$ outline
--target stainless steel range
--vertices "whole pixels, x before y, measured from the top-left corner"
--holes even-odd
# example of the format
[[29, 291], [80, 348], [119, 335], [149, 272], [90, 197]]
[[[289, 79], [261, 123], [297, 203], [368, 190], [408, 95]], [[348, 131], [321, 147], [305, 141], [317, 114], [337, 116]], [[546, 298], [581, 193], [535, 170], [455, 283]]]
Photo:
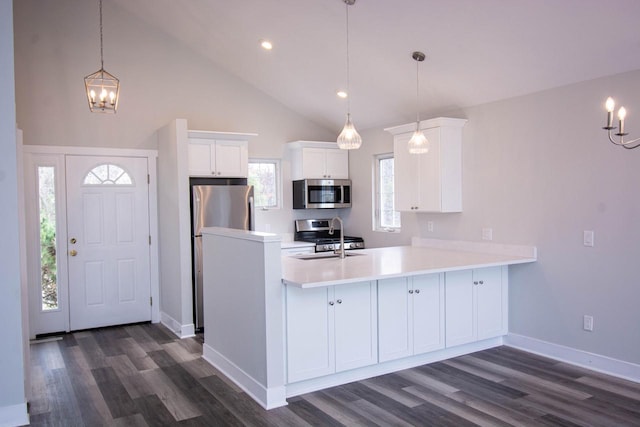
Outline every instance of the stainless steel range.
[[[308, 219], [304, 220], [295, 220], [295, 229], [294, 240], [315, 243], [315, 252], [319, 252], [334, 251], [340, 249], [340, 233], [343, 231], [336, 227], [333, 235], [329, 234], [331, 219]], [[363, 237], [344, 236], [344, 242], [345, 250], [364, 249], [365, 247]]]

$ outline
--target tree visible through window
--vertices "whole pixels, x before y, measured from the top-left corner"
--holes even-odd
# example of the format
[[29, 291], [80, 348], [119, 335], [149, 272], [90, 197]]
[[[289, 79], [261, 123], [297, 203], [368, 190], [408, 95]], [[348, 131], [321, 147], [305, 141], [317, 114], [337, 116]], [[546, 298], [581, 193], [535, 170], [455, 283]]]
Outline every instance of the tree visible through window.
[[271, 209], [280, 207], [280, 180], [279, 161], [275, 160], [262, 160], [250, 160], [248, 171], [248, 184], [254, 186], [254, 201], [257, 208]]
[[376, 156], [376, 163], [375, 186], [376, 190], [375, 207], [375, 216], [376, 220], [375, 229], [380, 230], [398, 230], [401, 226], [400, 213], [394, 209], [394, 159], [392, 154], [384, 154]]
[[40, 232], [40, 251], [41, 285], [42, 310], [52, 310], [58, 308], [57, 267], [56, 240], [56, 211], [55, 188], [55, 171], [54, 167], [46, 166], [38, 167], [39, 212]]

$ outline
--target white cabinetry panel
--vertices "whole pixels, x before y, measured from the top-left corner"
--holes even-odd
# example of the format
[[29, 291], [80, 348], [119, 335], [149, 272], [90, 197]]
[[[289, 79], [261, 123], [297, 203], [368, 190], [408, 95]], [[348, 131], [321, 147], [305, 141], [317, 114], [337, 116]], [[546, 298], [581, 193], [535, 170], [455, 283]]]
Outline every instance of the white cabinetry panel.
[[342, 150], [338, 148], [336, 143], [329, 142], [309, 141], [298, 141], [289, 143], [292, 155], [292, 180], [305, 179], [349, 179], [348, 150]]
[[376, 314], [377, 296], [375, 282], [361, 282], [332, 287], [309, 289], [302, 289], [288, 286], [286, 292], [287, 364], [288, 382], [291, 383], [377, 363], [377, 318]]
[[507, 303], [508, 295], [506, 271], [507, 267], [489, 267], [479, 269], [449, 272], [445, 273], [446, 303], [446, 346], [450, 347], [506, 334], [508, 327], [508, 308]]

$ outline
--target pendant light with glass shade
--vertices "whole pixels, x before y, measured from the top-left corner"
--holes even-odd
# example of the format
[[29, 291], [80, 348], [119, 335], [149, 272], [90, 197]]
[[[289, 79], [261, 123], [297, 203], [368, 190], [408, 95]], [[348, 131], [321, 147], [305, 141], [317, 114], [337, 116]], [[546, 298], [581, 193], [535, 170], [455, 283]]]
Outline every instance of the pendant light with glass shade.
[[102, 0], [99, 0], [100, 34], [100, 47], [101, 69], [96, 72], [89, 75], [84, 78], [85, 84], [85, 88], [90, 110], [92, 112], [111, 113], [115, 113], [117, 109], [119, 97], [119, 80], [114, 76], [106, 71], [103, 64], [103, 36], [102, 13]]
[[416, 62], [416, 129], [408, 143], [408, 149], [411, 154], [423, 154], [429, 152], [429, 142], [420, 128], [419, 107], [419, 65], [425, 58], [425, 54], [422, 52], [416, 51], [412, 53], [412, 57]]
[[343, 0], [346, 5], [346, 44], [347, 48], [346, 50], [347, 54], [346, 58], [347, 82], [347, 116], [345, 125], [342, 131], [337, 138], [337, 144], [340, 149], [358, 149], [362, 143], [361, 137], [355, 128], [351, 119], [350, 112], [350, 97], [349, 90], [350, 90], [349, 73], [349, 6], [353, 5], [356, 0]]

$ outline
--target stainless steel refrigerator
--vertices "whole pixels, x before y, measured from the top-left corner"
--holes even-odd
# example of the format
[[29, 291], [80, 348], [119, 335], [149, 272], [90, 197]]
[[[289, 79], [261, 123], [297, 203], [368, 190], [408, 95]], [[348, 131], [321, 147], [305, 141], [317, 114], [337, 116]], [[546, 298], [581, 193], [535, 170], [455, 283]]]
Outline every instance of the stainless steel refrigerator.
[[239, 229], [254, 230], [253, 186], [246, 185], [246, 179], [223, 179], [191, 178], [192, 246], [194, 297], [194, 319], [196, 329], [201, 329], [203, 325], [203, 283], [202, 236], [201, 231], [203, 227], [223, 227]]

